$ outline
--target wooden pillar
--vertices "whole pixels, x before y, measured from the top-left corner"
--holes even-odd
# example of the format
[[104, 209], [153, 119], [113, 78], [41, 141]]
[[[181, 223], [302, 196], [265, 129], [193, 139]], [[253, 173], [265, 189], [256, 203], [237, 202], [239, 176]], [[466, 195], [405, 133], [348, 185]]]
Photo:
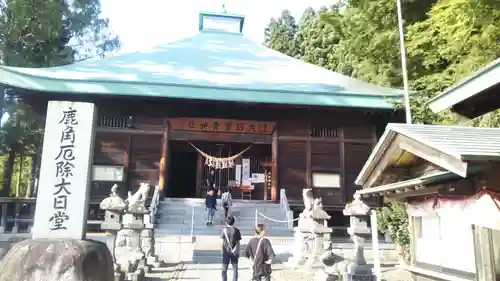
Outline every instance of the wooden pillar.
[[131, 160], [132, 140], [132, 135], [128, 136], [128, 140], [125, 151], [124, 152], [124, 176], [123, 181], [125, 189], [123, 192], [122, 196], [126, 196], [127, 192], [131, 190], [130, 185], [131, 176], [131, 171], [130, 164]]
[[[375, 126], [372, 126], [372, 149], [374, 149], [377, 144], [378, 140], [377, 135], [377, 125], [373, 125]], [[376, 198], [376, 204], [378, 207], [382, 206], [384, 201], [382, 196], [377, 195]]]
[[308, 188], [312, 188], [312, 176], [311, 157], [311, 141], [309, 138], [306, 142], [306, 187]]
[[162, 198], [166, 195], [167, 184], [168, 174], [168, 152], [169, 130], [169, 124], [167, 118], [165, 121], [164, 131], [162, 139], [161, 158], [160, 158], [159, 181], [160, 194]]
[[272, 178], [271, 195], [271, 201], [277, 202], [278, 198], [278, 177], [279, 179], [278, 170], [279, 161], [278, 154], [278, 148], [279, 150], [278, 141], [278, 134], [277, 129], [274, 130], [272, 141], [272, 169], [271, 173]]
[[203, 157], [202, 155], [198, 153], [197, 165], [196, 176], [196, 191], [197, 197], [203, 197], [204, 195], [201, 191], [204, 184], [203, 179]]
[[344, 132], [343, 127], [339, 128], [340, 146], [340, 175], [341, 183], [340, 181], [341, 186], [340, 191], [340, 195], [342, 199], [342, 203], [346, 203], [347, 199], [346, 184], [346, 178], [345, 155], [345, 147]]

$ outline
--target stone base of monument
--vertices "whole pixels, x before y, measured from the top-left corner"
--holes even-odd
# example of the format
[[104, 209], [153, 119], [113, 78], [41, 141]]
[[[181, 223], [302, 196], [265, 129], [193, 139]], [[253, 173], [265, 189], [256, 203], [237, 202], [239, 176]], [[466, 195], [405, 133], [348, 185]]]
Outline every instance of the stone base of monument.
[[371, 274], [363, 274], [351, 273], [347, 273], [346, 276], [346, 281], [376, 281], [376, 279], [375, 275]]
[[35, 240], [24, 240], [13, 245], [9, 251], [0, 262], [0, 281], [106, 281], [113, 280], [114, 274], [113, 261], [111, 253], [105, 243], [89, 240], [61, 239], [39, 239]]
[[125, 281], [125, 274], [123, 272], [115, 271], [114, 274], [114, 279], [112, 280], [117, 281]]
[[127, 280], [134, 281], [143, 281], [145, 278], [145, 272], [141, 267], [139, 270], [138, 268], [135, 272], [127, 274]]

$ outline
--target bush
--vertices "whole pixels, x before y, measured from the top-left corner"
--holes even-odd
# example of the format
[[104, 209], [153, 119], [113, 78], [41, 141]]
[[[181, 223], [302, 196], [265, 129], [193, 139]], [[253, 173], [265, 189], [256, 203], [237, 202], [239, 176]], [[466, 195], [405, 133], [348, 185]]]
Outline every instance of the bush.
[[401, 202], [392, 202], [379, 209], [377, 213], [377, 219], [379, 230], [382, 234], [388, 233], [395, 244], [399, 245], [402, 252], [400, 253], [407, 261], [409, 257], [410, 245], [410, 238], [408, 226], [408, 215], [406, 211], [406, 204]]

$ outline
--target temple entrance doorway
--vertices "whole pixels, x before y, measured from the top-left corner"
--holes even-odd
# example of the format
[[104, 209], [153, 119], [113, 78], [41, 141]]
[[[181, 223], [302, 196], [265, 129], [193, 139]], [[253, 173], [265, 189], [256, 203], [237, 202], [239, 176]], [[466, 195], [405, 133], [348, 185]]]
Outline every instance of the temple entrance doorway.
[[[227, 188], [232, 189], [233, 199], [262, 200], [270, 200], [271, 186], [270, 177], [271, 145], [267, 144], [235, 143], [207, 141], [172, 141], [169, 144], [168, 184], [166, 188], [166, 196], [176, 198], [204, 198], [208, 187], [208, 179], [211, 171], [214, 171], [214, 187], [221, 191]], [[238, 155], [231, 166], [228, 161], [223, 160]], [[252, 190], [246, 190], [251, 186]]]
[[197, 168], [198, 154], [193, 151], [173, 151], [170, 157], [171, 165], [169, 166], [170, 172], [169, 183], [168, 181], [166, 196], [172, 198], [193, 198], [197, 197]]

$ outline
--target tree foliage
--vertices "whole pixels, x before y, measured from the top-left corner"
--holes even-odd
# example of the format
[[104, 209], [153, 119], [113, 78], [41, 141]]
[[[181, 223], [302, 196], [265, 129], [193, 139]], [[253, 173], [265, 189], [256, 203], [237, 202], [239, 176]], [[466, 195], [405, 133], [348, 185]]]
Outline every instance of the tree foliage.
[[[410, 98], [413, 122], [423, 124], [448, 124], [457, 122], [449, 112], [435, 114], [430, 111], [426, 104], [428, 100], [452, 85], [463, 79], [500, 56], [500, 0], [405, 0], [403, 4], [403, 16], [405, 20], [405, 40], [407, 51], [408, 72], [412, 93]], [[265, 42], [266, 46], [281, 51], [280, 46], [295, 46], [293, 50], [287, 49], [284, 53], [337, 72], [362, 80], [389, 87], [402, 87], [402, 77], [396, 0], [347, 0], [337, 6], [316, 11], [310, 8], [305, 11], [294, 36], [280, 37], [279, 45], [275, 45], [275, 41], [269, 40]], [[406, 258], [409, 251], [408, 217], [403, 203], [393, 203], [381, 209], [379, 216], [381, 231], [389, 233], [394, 242], [402, 247], [402, 253]], [[489, 127], [500, 127], [500, 110], [469, 121], [470, 125]], [[266, 31], [269, 38], [274, 38], [280, 34], [282, 19], [278, 17]], [[395, 103], [395, 107], [401, 107], [401, 103]]]
[[[405, 41], [407, 49], [409, 78], [412, 92], [411, 100], [414, 123], [423, 123], [428, 124], [457, 122], [449, 113], [435, 114], [429, 111], [426, 105], [427, 101], [446, 88], [466, 77], [493, 60], [500, 56], [500, 2], [495, 0], [403, 0], [403, 16], [405, 20]], [[358, 79], [389, 87], [402, 87], [401, 63], [396, 4], [395, 0], [349, 0], [329, 8], [323, 8], [317, 11], [310, 8], [306, 9], [299, 23], [294, 36], [281, 37], [280, 45], [295, 46], [294, 50], [287, 49], [287, 54], [303, 60]], [[470, 124], [484, 126], [500, 125], [500, 115], [496, 112], [475, 120]], [[276, 37], [283, 28], [280, 24], [285, 21], [281, 18], [270, 21], [275, 23], [266, 30], [268, 38]], [[266, 40], [266, 46], [281, 51], [273, 41]]]
[[[101, 57], [116, 50], [120, 47], [119, 38], [110, 33], [108, 20], [101, 17], [101, 11], [100, 0], [45, 0], [41, 1], [25, 0], [0, 0], [0, 64], [19, 67], [50, 67], [71, 64], [77, 61], [95, 57]], [[33, 111], [31, 107], [24, 103], [20, 94], [16, 90], [5, 87], [0, 89], [0, 95], [4, 96], [3, 112], [10, 117], [3, 122], [0, 132], [0, 154], [8, 155], [6, 162], [4, 176], [11, 176], [15, 169], [14, 165], [16, 156], [30, 155], [35, 154], [42, 138], [43, 132], [44, 119]], [[24, 165], [25, 169], [31, 170], [30, 165]], [[2, 195], [7, 195], [5, 189]], [[28, 172], [22, 171], [23, 176]]]
[[100, 17], [101, 10], [100, 5], [100, 0], [75, 0], [71, 1], [57, 0], [45, 0], [41, 1], [25, 0], [0, 0], [0, 51], [2, 64], [14, 66], [29, 67], [43, 67], [63, 65], [72, 63], [76, 60], [86, 59], [91, 57], [102, 56], [119, 48], [119, 39], [111, 34], [108, 27], [108, 20]]
[[295, 19], [288, 10], [284, 10], [281, 15], [278, 19], [271, 19], [271, 21], [268, 25], [265, 30], [265, 39], [266, 44], [271, 45], [275, 48], [274, 49], [284, 54], [291, 56], [296, 56], [296, 51], [297, 49], [296, 42], [294, 39], [297, 32], [298, 27], [296, 23]]

